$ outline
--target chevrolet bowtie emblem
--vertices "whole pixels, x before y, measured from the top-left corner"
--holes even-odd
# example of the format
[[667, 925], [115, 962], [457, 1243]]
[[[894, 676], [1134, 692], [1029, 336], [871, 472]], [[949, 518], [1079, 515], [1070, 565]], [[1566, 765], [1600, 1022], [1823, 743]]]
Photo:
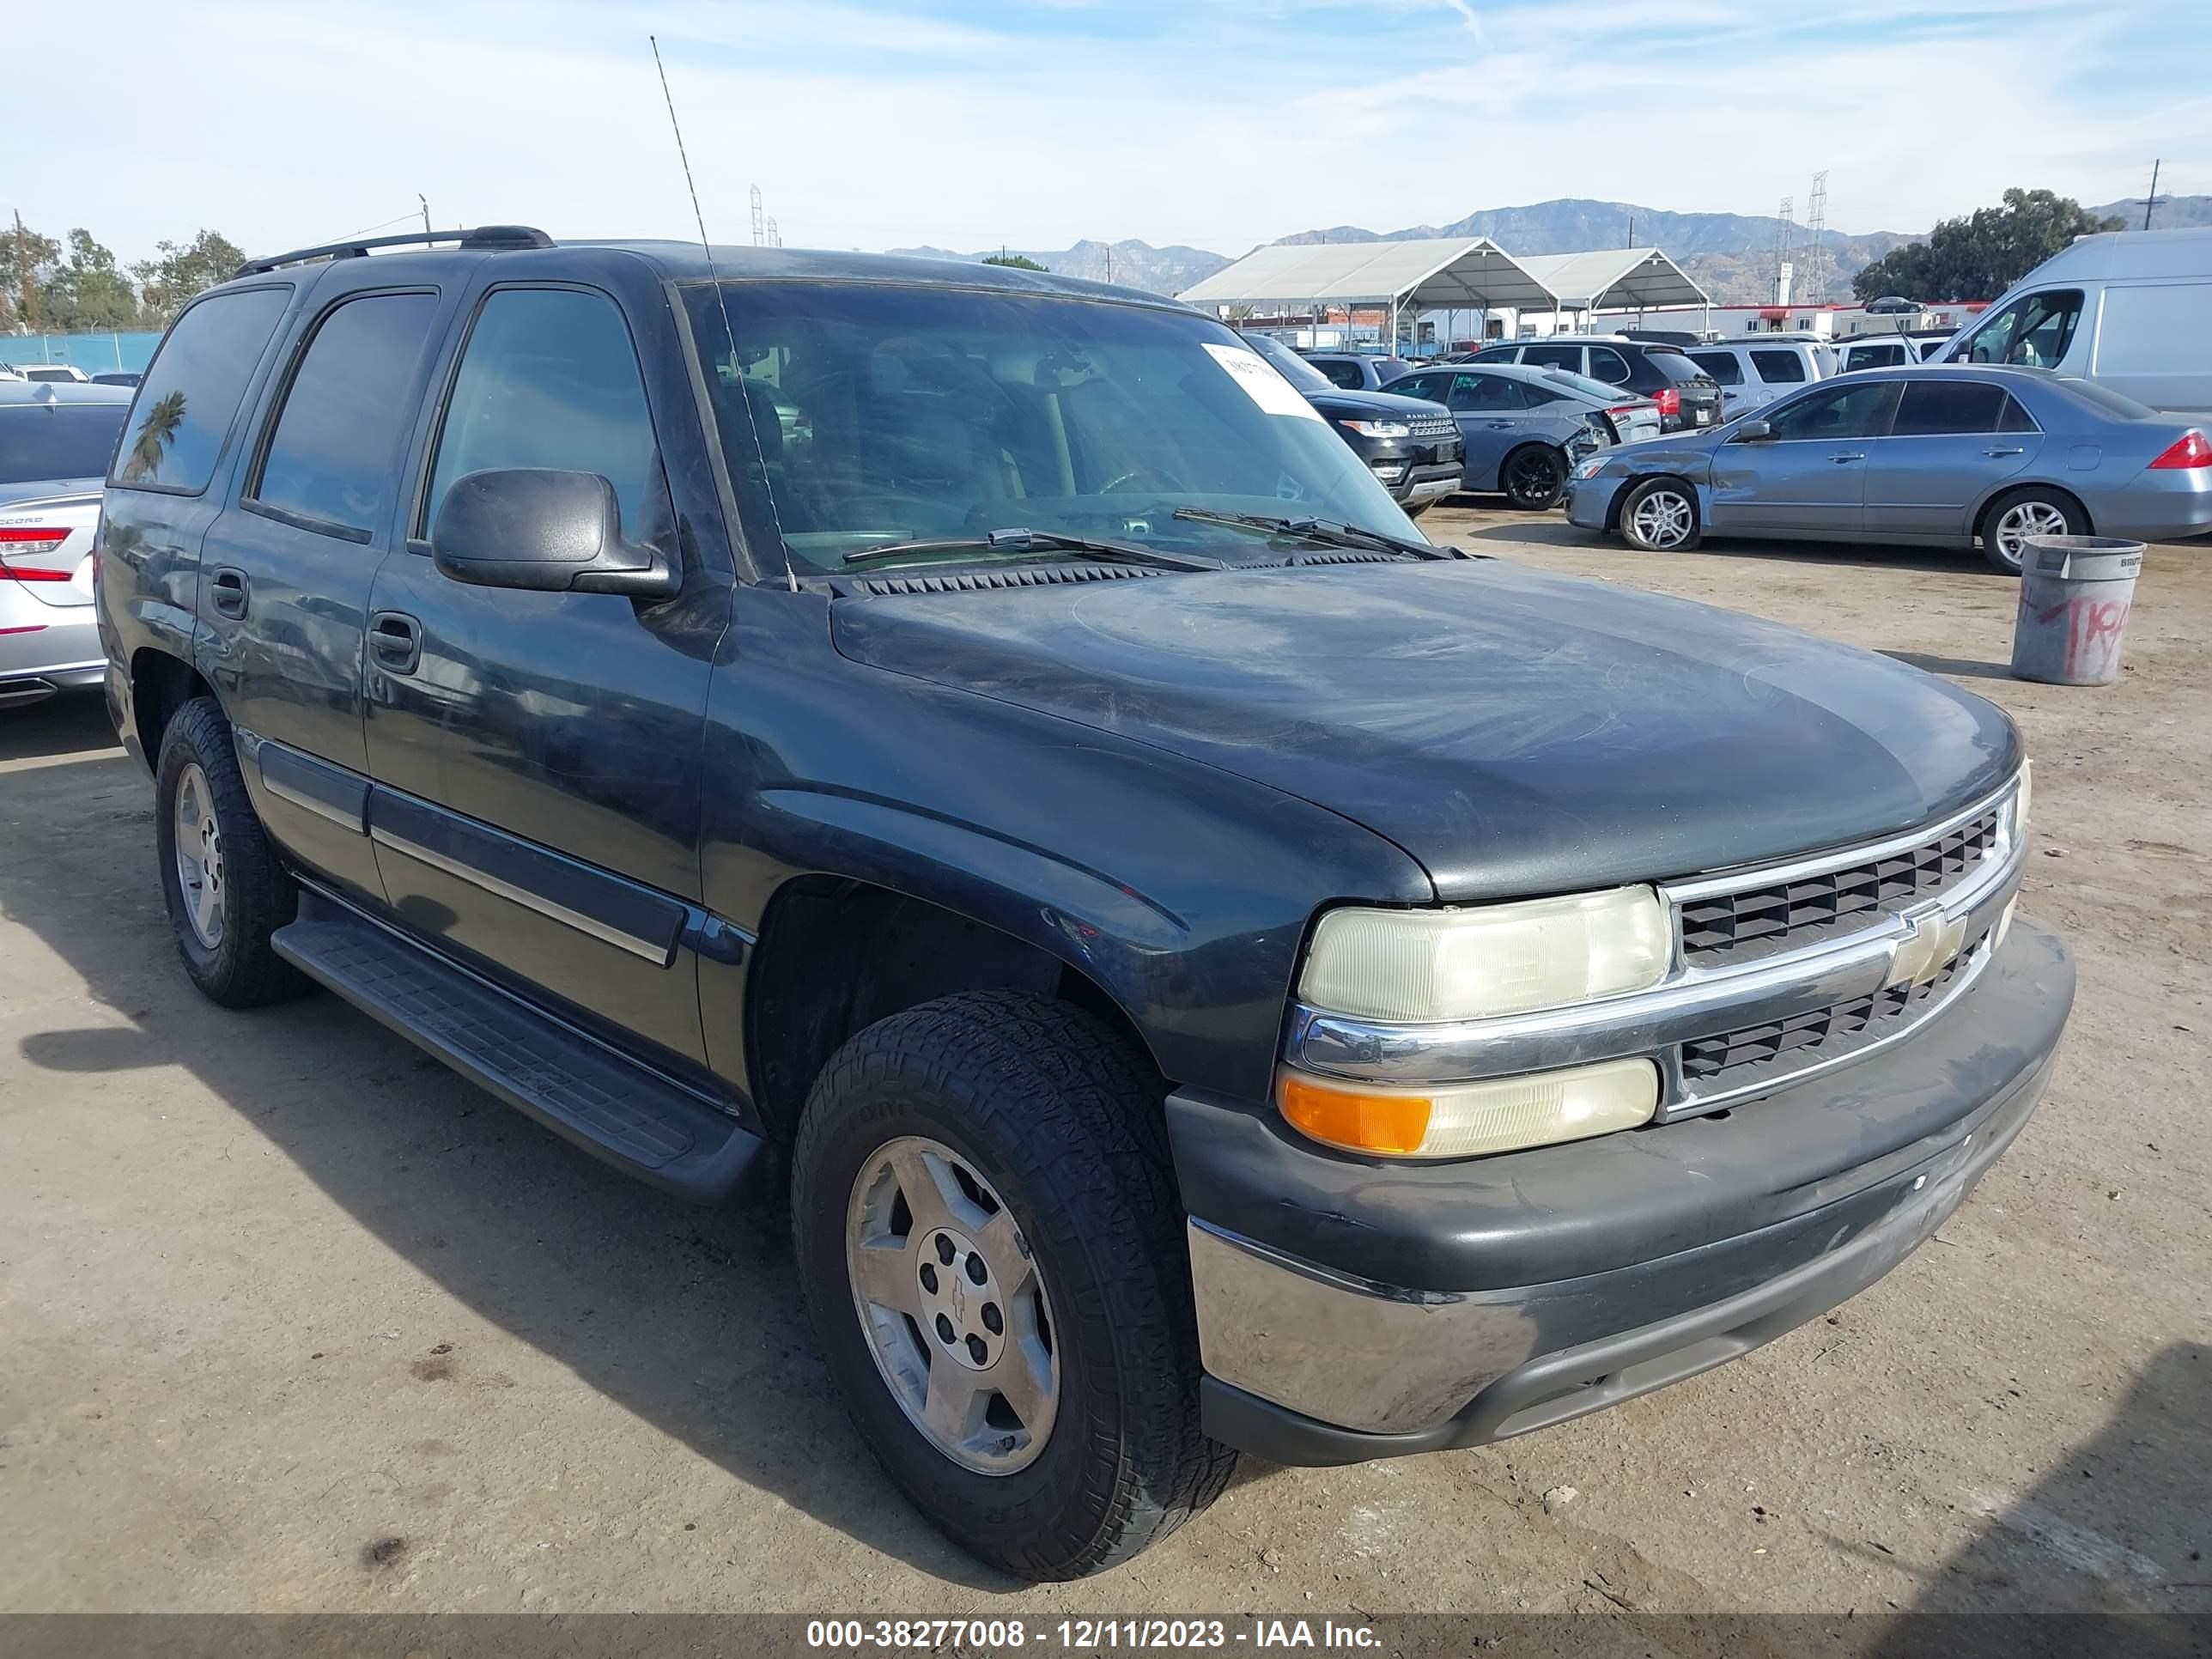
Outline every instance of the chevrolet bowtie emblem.
[[1939, 905], [1930, 905], [1903, 915], [1906, 932], [1894, 949], [1886, 987], [1923, 986], [1933, 981], [1960, 953], [1965, 943], [1966, 916], [1947, 917]]

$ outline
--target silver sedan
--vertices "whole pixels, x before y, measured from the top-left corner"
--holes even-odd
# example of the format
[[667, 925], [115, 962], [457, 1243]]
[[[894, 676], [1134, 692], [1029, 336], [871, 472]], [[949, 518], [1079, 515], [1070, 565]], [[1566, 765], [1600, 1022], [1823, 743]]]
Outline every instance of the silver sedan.
[[1706, 535], [1981, 547], [1994, 568], [2016, 575], [2029, 536], [2090, 533], [2154, 541], [2212, 532], [2212, 442], [2199, 425], [2153, 411], [2092, 382], [2029, 368], [1924, 365], [1858, 373], [1824, 382], [1707, 432], [1608, 451], [1579, 464], [1566, 489], [1567, 517], [1577, 526], [1614, 532], [1647, 551], [1686, 550]]
[[105, 477], [133, 395], [125, 386], [11, 381], [0, 386], [0, 709], [40, 702], [58, 691], [96, 687], [104, 677], [105, 658], [97, 636], [93, 604], [92, 556]]

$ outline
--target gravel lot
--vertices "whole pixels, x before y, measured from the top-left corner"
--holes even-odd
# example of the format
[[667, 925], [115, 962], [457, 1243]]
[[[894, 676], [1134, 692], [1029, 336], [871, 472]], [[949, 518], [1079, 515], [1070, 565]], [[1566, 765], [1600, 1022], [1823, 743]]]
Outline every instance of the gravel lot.
[[909, 1613], [1454, 1610], [1856, 1611], [2015, 1607], [2212, 1611], [2212, 1072], [2207, 825], [2212, 825], [2212, 543], [2153, 550], [2139, 587], [2122, 683], [2100, 691], [2024, 686], [2005, 677], [2014, 590], [1969, 556], [1727, 547], [1662, 560], [1594, 543], [1558, 520], [1447, 508], [1423, 521], [1437, 540], [1757, 611], [1954, 675], [2014, 712], [2039, 763], [2028, 906], [2073, 936], [2082, 988], [2060, 1079], [2022, 1139], [1937, 1238], [1870, 1292], [1742, 1362], [1588, 1420], [1496, 1448], [1328, 1472], [1247, 1465], [1216, 1509], [1126, 1570], [1080, 1585], [1022, 1589], [942, 1544], [881, 1480], [832, 1401], [799, 1313], [780, 1219], [694, 1212], [600, 1168], [330, 997], [252, 1015], [224, 1014], [193, 995], [173, 961], [154, 878], [149, 783], [114, 745], [95, 700], [0, 716], [0, 1610], [755, 1610]]

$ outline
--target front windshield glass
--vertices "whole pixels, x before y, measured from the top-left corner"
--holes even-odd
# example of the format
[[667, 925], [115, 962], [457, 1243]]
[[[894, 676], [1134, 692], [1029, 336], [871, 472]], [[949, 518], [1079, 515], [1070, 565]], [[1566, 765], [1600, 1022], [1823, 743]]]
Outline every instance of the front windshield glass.
[[1270, 362], [1294, 386], [1307, 392], [1326, 393], [1336, 389], [1334, 383], [1298, 354], [1273, 337], [1257, 333], [1240, 335], [1243, 342]]
[[[1337, 520], [1414, 541], [1419, 534], [1308, 401], [1223, 325], [1194, 313], [1124, 303], [927, 286], [733, 281], [725, 284], [733, 352], [714, 288], [700, 283], [683, 289], [748, 539], [764, 574], [778, 573], [777, 538], [799, 574], [838, 570], [849, 555], [910, 541], [972, 538], [1015, 529], [1133, 544], [1216, 559], [1281, 562], [1262, 536], [1174, 517], [1176, 507]], [[915, 562], [1048, 557], [1008, 538], [1006, 546], [916, 552]]]

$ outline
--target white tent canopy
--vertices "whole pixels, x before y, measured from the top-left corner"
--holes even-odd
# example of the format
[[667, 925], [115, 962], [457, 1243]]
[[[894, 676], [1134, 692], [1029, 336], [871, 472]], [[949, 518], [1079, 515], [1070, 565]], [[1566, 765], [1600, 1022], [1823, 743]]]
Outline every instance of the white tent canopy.
[[1417, 309], [1550, 307], [1556, 302], [1553, 290], [1486, 237], [1330, 244], [1274, 245], [1262, 247], [1179, 295], [1186, 303], [1202, 307], [1293, 305], [1323, 301]]
[[1553, 296], [1545, 302], [1571, 310], [1624, 309], [1711, 304], [1709, 297], [1669, 257], [1656, 248], [1647, 247], [1523, 257], [1517, 263]]

